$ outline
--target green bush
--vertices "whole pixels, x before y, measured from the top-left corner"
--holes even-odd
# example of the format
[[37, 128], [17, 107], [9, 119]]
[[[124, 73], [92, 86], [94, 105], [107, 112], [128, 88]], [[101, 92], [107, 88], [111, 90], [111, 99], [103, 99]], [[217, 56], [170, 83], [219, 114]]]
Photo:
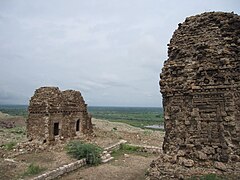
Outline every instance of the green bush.
[[103, 149], [95, 145], [91, 144], [84, 143], [79, 141], [72, 141], [68, 143], [66, 147], [67, 151], [68, 154], [74, 158], [78, 159], [86, 158], [87, 164], [96, 165], [100, 163], [101, 161], [100, 155]]
[[47, 168], [43, 168], [37, 165], [34, 165], [32, 162], [27, 168], [25, 172], [24, 171], [23, 176], [27, 176], [34, 175], [38, 174], [46, 169]]

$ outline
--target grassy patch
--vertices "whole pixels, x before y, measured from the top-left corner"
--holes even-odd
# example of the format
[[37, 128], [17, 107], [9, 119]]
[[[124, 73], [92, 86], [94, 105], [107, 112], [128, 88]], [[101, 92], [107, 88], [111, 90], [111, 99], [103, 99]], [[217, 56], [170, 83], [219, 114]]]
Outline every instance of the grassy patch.
[[117, 159], [118, 158], [124, 155], [125, 154], [134, 154], [146, 157], [150, 155], [149, 154], [145, 152], [142, 152], [140, 151], [141, 147], [138, 147], [127, 144], [121, 144], [119, 149], [117, 150], [113, 150], [111, 154], [112, 156], [113, 157]]
[[194, 176], [188, 179], [191, 180], [224, 180], [222, 177], [218, 176], [215, 174], [205, 174], [207, 175], [199, 176]]
[[96, 165], [100, 163], [101, 161], [100, 155], [103, 150], [99, 147], [95, 145], [91, 144], [84, 143], [79, 141], [72, 141], [68, 143], [66, 147], [67, 153], [74, 158], [79, 159], [77, 160], [81, 159], [86, 158], [87, 162], [87, 164], [94, 165]]
[[9, 142], [3, 145], [4, 149], [7, 150], [11, 150], [15, 148], [13, 147], [15, 147], [17, 143], [13, 141], [12, 141], [10, 142]]
[[132, 152], [136, 152], [139, 151], [140, 147], [134, 146], [127, 144], [120, 144], [120, 150], [128, 151]]
[[16, 127], [11, 129], [10, 128], [10, 132], [16, 134], [26, 135], [26, 128], [24, 127]]
[[27, 167], [27, 168], [23, 174], [22, 173], [22, 177], [36, 175], [40, 173], [45, 170], [47, 169], [39, 166], [40, 165], [36, 165], [32, 163]]

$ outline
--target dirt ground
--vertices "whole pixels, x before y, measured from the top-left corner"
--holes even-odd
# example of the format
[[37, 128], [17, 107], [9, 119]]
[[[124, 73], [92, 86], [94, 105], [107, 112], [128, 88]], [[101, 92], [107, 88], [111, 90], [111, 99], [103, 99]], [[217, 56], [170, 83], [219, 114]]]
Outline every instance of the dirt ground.
[[163, 141], [164, 133], [163, 131], [158, 131], [150, 130], [146, 129], [146, 130], [128, 125], [129, 124], [114, 122], [107, 121], [105, 120], [93, 119], [92, 121], [94, 125], [94, 133], [97, 135], [92, 140], [93, 143], [97, 144], [102, 147], [106, 147], [122, 139], [126, 140], [130, 143], [137, 144], [145, 145], [162, 146]]
[[59, 180], [74, 180], [78, 179], [85, 180], [141, 180], [145, 179], [145, 173], [149, 166], [152, 160], [156, 159], [156, 156], [150, 156], [146, 157], [130, 154], [128, 158], [123, 156], [116, 160], [111, 161], [111, 162], [94, 167], [81, 168], [69, 174], [63, 176], [63, 177], [59, 178]]
[[[26, 141], [26, 133], [18, 132], [19, 129], [22, 130], [26, 127], [22, 121], [19, 126], [11, 129], [0, 128], [0, 146], [2, 146], [0, 150], [0, 180], [19, 179], [26, 170], [28, 166], [32, 163], [44, 168], [46, 171], [54, 169], [62, 165], [75, 161], [75, 160], [68, 156], [64, 150], [65, 144], [58, 145], [58, 148], [50, 148], [46, 150], [38, 152], [24, 153], [20, 155], [13, 156], [15, 153], [14, 148], [11, 150], [7, 150], [3, 148], [3, 145], [12, 141], [19, 142]], [[157, 158], [152, 155], [145, 156], [147, 157], [131, 154], [128, 157], [122, 156], [106, 164], [102, 164], [98, 166], [94, 167], [82, 168], [62, 177], [61, 179], [79, 179], [92, 180], [96, 179], [100, 180], [115, 179], [144, 179], [145, 172], [152, 160]], [[160, 131], [145, 130], [128, 125], [123, 123], [111, 122], [105, 120], [93, 119], [95, 137], [87, 138], [87, 141], [98, 145], [104, 148], [117, 142], [123, 139], [128, 141], [129, 143], [145, 145], [161, 146], [162, 145], [164, 133]], [[24, 179], [29, 179], [33, 177], [24, 177]], [[20, 121], [19, 119], [15, 121]]]

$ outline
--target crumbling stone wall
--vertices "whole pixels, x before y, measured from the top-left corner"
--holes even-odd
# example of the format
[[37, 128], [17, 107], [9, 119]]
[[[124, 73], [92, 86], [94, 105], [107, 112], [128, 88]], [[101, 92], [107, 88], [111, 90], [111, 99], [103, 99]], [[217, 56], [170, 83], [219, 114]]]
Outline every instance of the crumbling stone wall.
[[172, 38], [168, 50], [169, 59], [164, 63], [162, 71], [160, 84], [163, 97], [164, 114], [166, 134], [163, 147], [165, 152], [176, 152], [183, 149], [189, 158], [201, 158], [198, 152], [204, 153], [204, 158], [227, 162], [231, 155], [240, 155], [240, 83], [240, 17], [232, 13], [217, 13], [212, 12], [190, 17], [186, 19], [184, 23], [179, 25]]
[[[216, 169], [230, 172], [235, 169], [232, 173], [237, 172], [234, 162], [239, 161], [240, 153], [240, 66], [240, 16], [233, 13], [213, 12], [210, 12], [186, 18], [185, 22], [179, 24], [177, 29], [174, 33], [168, 48], [168, 59], [164, 62], [164, 66], [160, 75], [160, 86], [163, 97], [164, 116], [165, 124], [165, 136], [163, 146], [164, 153], [158, 160], [154, 161], [151, 165], [150, 175], [151, 179], [175, 179], [182, 178], [195, 173], [195, 175], [203, 173], [218, 173], [215, 170], [209, 171], [214, 166]], [[189, 170], [185, 167], [209, 167], [204, 170]], [[233, 162], [233, 166], [229, 165]]]
[[92, 132], [92, 128], [91, 117], [87, 111], [87, 107], [82, 96], [80, 92], [72, 90], [61, 91], [56, 87], [41, 87], [35, 91], [35, 95], [31, 98], [29, 107], [28, 109], [29, 113], [27, 121], [27, 135], [30, 140], [37, 140], [43, 142], [52, 142], [57, 139], [71, 138], [81, 133], [85, 134]]

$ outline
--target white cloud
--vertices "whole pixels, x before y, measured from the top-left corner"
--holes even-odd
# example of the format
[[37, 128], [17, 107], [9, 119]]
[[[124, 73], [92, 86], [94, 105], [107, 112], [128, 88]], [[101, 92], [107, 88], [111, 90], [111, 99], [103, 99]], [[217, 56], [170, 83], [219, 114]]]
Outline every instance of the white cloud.
[[211, 10], [234, 11], [239, 13], [239, 2], [232, 0], [193, 1], [187, 0], [183, 1], [153, 0], [103, 0], [99, 1], [95, 0], [84, 1], [74, 0], [69, 1], [65, 0], [38, 1], [26, 0], [22, 1], [12, 0], [0, 0], [0, 7], [0, 103], [19, 103], [26, 104], [36, 88], [47, 85], [58, 86], [62, 89], [76, 89], [82, 92], [86, 101], [90, 105], [148, 106], [161, 106], [161, 97], [158, 84], [160, 71], [164, 61], [167, 57], [167, 44], [178, 23], [184, 20], [188, 16]]

